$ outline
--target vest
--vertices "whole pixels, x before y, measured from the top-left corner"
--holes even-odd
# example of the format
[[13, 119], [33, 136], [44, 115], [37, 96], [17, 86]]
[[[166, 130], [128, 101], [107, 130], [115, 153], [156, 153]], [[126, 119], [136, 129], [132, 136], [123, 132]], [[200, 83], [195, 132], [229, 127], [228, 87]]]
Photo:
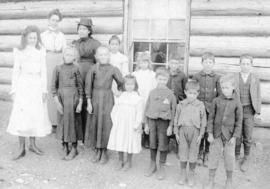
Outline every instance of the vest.
[[251, 100], [250, 87], [251, 79], [250, 75], [249, 75], [247, 80], [245, 84], [242, 78], [241, 74], [239, 74], [239, 83], [240, 95], [240, 99], [242, 106], [252, 105], [250, 104], [252, 104]]

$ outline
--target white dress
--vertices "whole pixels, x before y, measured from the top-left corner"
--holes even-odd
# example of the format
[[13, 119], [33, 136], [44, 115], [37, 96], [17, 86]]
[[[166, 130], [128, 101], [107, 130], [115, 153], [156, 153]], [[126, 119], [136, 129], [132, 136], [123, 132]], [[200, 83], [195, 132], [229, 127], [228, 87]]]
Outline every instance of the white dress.
[[47, 93], [47, 83], [45, 57], [46, 55], [45, 50], [39, 50], [33, 47], [27, 47], [23, 50], [14, 49], [14, 62], [11, 93], [15, 95], [14, 98], [13, 107], [10, 118], [8, 127], [7, 132], [13, 135], [28, 137], [42, 137], [47, 135], [51, 133], [51, 124], [49, 120], [47, 109], [47, 103], [43, 102], [42, 95], [43, 93]]
[[[117, 98], [115, 104], [111, 113], [111, 116], [113, 124], [111, 131], [107, 148], [113, 150], [121, 152], [134, 153], [139, 153], [141, 150], [141, 126], [143, 115], [143, 99], [139, 96], [137, 92], [123, 92], [119, 98]], [[134, 130], [135, 127], [138, 130]]]

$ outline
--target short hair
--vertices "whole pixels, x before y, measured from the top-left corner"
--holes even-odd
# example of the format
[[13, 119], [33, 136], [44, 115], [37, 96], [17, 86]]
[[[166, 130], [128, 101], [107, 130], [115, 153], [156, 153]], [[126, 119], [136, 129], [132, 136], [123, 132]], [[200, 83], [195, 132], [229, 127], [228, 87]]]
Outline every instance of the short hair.
[[79, 59], [79, 53], [76, 47], [74, 46], [76, 45], [67, 45], [63, 50], [62, 55], [63, 53], [63, 57], [64, 59], [64, 55], [66, 51], [70, 51], [69, 50], [74, 52], [75, 61], [78, 61]]
[[110, 39], [109, 38], [109, 43], [110, 45], [111, 41], [115, 40], [118, 41], [119, 44], [121, 44], [121, 42], [120, 38], [116, 35], [112, 35]]
[[185, 86], [185, 90], [194, 90], [199, 91], [200, 87], [199, 82], [198, 82], [194, 80], [191, 80], [187, 82]]
[[[129, 74], [125, 76], [124, 79], [124, 84], [129, 80], [133, 80], [135, 85], [134, 91], [138, 92], [138, 84], [135, 76], [131, 74]], [[124, 88], [124, 91], [126, 91], [125, 86], [125, 84], [123, 88]]]
[[31, 33], [36, 33], [37, 35], [37, 42], [35, 46], [39, 51], [41, 48], [42, 41], [41, 40], [40, 31], [38, 27], [34, 25], [30, 25], [28, 26], [23, 30], [21, 38], [21, 43], [19, 49], [22, 50], [26, 48], [27, 44], [27, 36]]
[[163, 76], [169, 78], [170, 76], [170, 72], [168, 71], [169, 70], [164, 67], [158, 67], [156, 70], [156, 77], [161, 76]]
[[143, 52], [139, 52], [136, 60], [137, 64], [136, 70], [139, 70], [140, 68], [140, 63], [144, 60], [145, 60], [149, 63], [148, 66], [149, 69], [152, 70], [152, 65], [151, 56], [149, 51], [145, 51]]
[[213, 53], [209, 52], [205, 52], [204, 54], [203, 52], [202, 58], [202, 62], [203, 62], [208, 59], [212, 60], [215, 64], [215, 57]]
[[234, 75], [232, 74], [226, 74], [222, 76], [221, 77], [219, 80], [220, 85], [222, 85], [224, 83], [231, 83], [234, 88], [235, 86], [235, 82]]
[[247, 54], [244, 54], [240, 56], [240, 63], [239, 61], [240, 65], [243, 59], [247, 59], [250, 60], [250, 61], [253, 66], [253, 57], [251, 55]]
[[48, 16], [49, 20], [53, 15], [55, 15], [59, 17], [59, 21], [62, 21], [63, 17], [60, 11], [58, 10], [60, 9], [53, 9], [53, 10], [49, 12]]

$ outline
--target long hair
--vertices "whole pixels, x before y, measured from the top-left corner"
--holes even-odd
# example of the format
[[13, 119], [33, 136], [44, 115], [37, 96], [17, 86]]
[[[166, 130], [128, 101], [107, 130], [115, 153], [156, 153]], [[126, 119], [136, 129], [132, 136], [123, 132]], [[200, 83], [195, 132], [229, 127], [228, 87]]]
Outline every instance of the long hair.
[[[124, 84], [128, 81], [126, 80], [133, 80], [134, 82], [135, 87], [134, 90], [135, 91], [138, 93], [138, 84], [135, 76], [131, 74], [129, 74], [125, 76], [124, 79]], [[122, 86], [124, 87], [124, 91], [126, 91], [125, 86], [126, 85]]]
[[26, 47], [28, 42], [27, 41], [27, 37], [29, 34], [30, 33], [36, 33], [37, 35], [37, 42], [35, 46], [36, 48], [40, 50], [41, 49], [41, 45], [42, 43], [40, 35], [40, 31], [38, 27], [34, 25], [30, 25], [26, 27], [22, 33], [21, 39], [21, 43], [19, 48], [20, 50], [24, 50]]
[[140, 63], [141, 65], [142, 61], [147, 61], [148, 63], [148, 69], [153, 70], [152, 65], [151, 56], [149, 51], [143, 51], [145, 52], [140, 52], [137, 54], [136, 61], [137, 63], [136, 70], [140, 70], [141, 69], [140, 67]]

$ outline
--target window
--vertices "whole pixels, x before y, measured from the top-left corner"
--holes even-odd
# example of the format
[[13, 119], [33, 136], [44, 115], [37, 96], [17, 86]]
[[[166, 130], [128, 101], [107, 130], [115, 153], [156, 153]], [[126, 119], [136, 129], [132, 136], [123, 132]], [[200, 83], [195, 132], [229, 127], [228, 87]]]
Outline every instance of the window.
[[136, 66], [136, 61], [139, 54], [144, 51], [150, 51], [154, 69], [160, 66], [167, 66], [170, 59], [178, 59], [183, 67], [184, 66], [187, 53], [186, 43], [188, 43], [187, 38], [189, 35], [189, 19], [188, 15], [190, 11], [188, 9], [189, 0], [131, 0], [130, 12], [129, 16], [130, 16], [129, 42], [131, 59], [133, 63], [133, 70]]

